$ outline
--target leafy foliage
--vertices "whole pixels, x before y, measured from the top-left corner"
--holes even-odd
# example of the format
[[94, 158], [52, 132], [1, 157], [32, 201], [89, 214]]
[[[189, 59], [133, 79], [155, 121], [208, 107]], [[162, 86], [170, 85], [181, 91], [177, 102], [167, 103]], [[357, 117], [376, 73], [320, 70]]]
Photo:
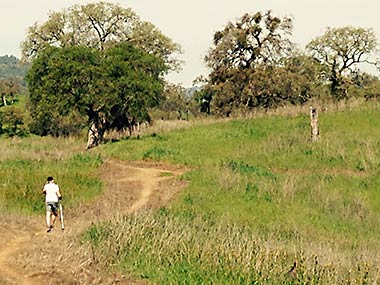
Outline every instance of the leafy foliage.
[[162, 76], [166, 71], [167, 67], [164, 61], [139, 49], [138, 49], [127, 43], [122, 43], [106, 51], [104, 61], [104, 72], [108, 80], [113, 82], [110, 90], [115, 94], [115, 99], [111, 104], [109, 114], [112, 118], [107, 125], [107, 128], [120, 130], [130, 126], [138, 122], [150, 121], [150, 117], [147, 109], [157, 106], [162, 99], [164, 84]]
[[192, 89], [186, 89], [179, 85], [167, 83], [165, 87], [163, 95], [163, 99], [160, 103], [155, 109], [151, 111], [153, 118], [171, 120], [171, 119], [184, 120], [189, 120], [189, 115], [192, 114], [197, 113], [197, 107], [194, 103]]
[[286, 17], [281, 19], [272, 15], [271, 11], [264, 13], [259, 12], [253, 15], [245, 14], [236, 24], [228, 23], [225, 29], [214, 34], [214, 47], [205, 58], [206, 62], [211, 69], [208, 81], [203, 91], [197, 99], [202, 109], [209, 113], [212, 108], [215, 114], [226, 116], [238, 111], [248, 111], [256, 107], [270, 108], [286, 103], [298, 104], [307, 101], [313, 94], [314, 90], [318, 84], [317, 71], [320, 67], [318, 63], [305, 56], [296, 53], [291, 42], [288, 38], [292, 30], [292, 20]]
[[102, 80], [101, 73], [97, 67], [99, 66], [99, 55], [94, 51], [85, 47], [57, 48], [46, 48], [36, 59], [35, 59], [27, 76], [27, 80], [30, 93], [30, 110], [32, 119], [31, 132], [40, 135], [52, 135], [57, 136], [66, 134], [64, 124], [60, 123], [60, 118], [65, 118], [66, 122], [71, 116], [74, 119], [72, 123], [79, 124], [75, 131], [79, 131], [84, 127], [83, 123], [87, 123], [87, 120], [83, 121], [78, 114], [85, 117], [88, 106], [84, 104], [87, 99], [87, 104], [96, 104], [97, 100], [96, 95], [104, 89], [97, 90], [97, 87], [105, 86], [98, 81]]
[[27, 128], [24, 123], [24, 112], [23, 112], [19, 109], [12, 106], [10, 107], [4, 108], [0, 110], [0, 134], [4, 134], [9, 137], [18, 136], [22, 137], [28, 134], [28, 132]]
[[30, 92], [32, 124], [31, 131], [40, 135], [66, 135], [79, 131], [86, 125], [95, 124], [101, 133], [100, 139], [106, 130], [128, 128], [134, 119], [139, 120], [148, 118], [147, 108], [154, 106], [159, 102], [163, 87], [162, 75], [166, 68], [164, 62], [158, 58], [132, 46], [128, 43], [121, 43], [103, 51], [80, 46], [67, 47], [61, 48], [51, 47], [41, 51], [33, 62], [31, 69], [27, 76]]
[[13, 104], [15, 101], [17, 95], [22, 91], [24, 83], [24, 78], [27, 72], [29, 65], [25, 63], [21, 63], [15, 56], [2, 56], [0, 59], [0, 87], [1, 105], [5, 106], [9, 104]]
[[32, 70], [27, 74], [31, 94], [32, 132], [42, 135], [51, 134], [57, 136], [78, 132], [84, 125], [88, 125], [89, 129], [87, 148], [95, 146], [101, 142], [106, 130], [127, 128], [138, 122], [150, 120], [147, 109], [157, 105], [163, 89], [163, 76], [168, 70], [179, 68], [179, 63], [173, 55], [181, 50], [172, 40], [163, 34], [151, 23], [142, 21], [131, 9], [125, 9], [116, 4], [104, 2], [73, 6], [61, 12], [54, 12], [49, 15], [49, 19], [41, 25], [37, 24], [29, 28], [28, 34], [22, 45], [23, 57], [27, 60], [33, 60]]
[[205, 58], [206, 63], [211, 71], [201, 91], [196, 94], [195, 98], [201, 111], [223, 116], [230, 116], [231, 114], [251, 112], [255, 108], [271, 108], [286, 104], [302, 104], [313, 98], [331, 96], [338, 100], [353, 96], [376, 97], [376, 86], [379, 84], [376, 79], [358, 70], [358, 64], [379, 64], [371, 60], [377, 52], [377, 41], [372, 29], [367, 29], [350, 27], [336, 28], [329, 28], [326, 33], [310, 42], [307, 47], [309, 54], [304, 54], [297, 50], [289, 38], [292, 31], [292, 19], [287, 17], [281, 18], [273, 16], [271, 10], [265, 13], [245, 14], [235, 23], [228, 22], [222, 31], [215, 32], [213, 46]]
[[236, 24], [229, 22], [222, 31], [216, 32], [214, 36], [214, 47], [205, 58], [208, 65], [212, 70], [226, 70], [238, 68], [254, 68], [258, 65], [264, 63], [275, 63], [284, 56], [292, 43], [285, 37], [291, 34], [292, 26], [292, 20], [289, 18], [281, 18], [272, 16], [271, 10], [265, 13], [258, 12], [252, 15], [246, 14], [241, 17]]

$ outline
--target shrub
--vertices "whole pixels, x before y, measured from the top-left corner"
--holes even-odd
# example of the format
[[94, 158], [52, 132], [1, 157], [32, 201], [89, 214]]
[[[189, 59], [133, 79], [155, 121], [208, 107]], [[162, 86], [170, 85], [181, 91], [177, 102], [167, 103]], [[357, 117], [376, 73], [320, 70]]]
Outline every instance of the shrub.
[[0, 134], [4, 134], [9, 137], [18, 136], [22, 137], [28, 134], [28, 130], [24, 123], [24, 115], [21, 110], [18, 109], [14, 107], [8, 107], [1, 111], [0, 112]]

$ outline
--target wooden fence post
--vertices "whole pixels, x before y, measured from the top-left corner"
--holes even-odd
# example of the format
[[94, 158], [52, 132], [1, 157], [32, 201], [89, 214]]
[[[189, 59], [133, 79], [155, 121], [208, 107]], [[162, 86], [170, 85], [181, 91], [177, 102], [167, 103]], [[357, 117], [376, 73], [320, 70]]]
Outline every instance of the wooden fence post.
[[311, 139], [313, 142], [319, 140], [320, 134], [319, 135], [318, 118], [318, 114], [317, 109], [311, 106], [310, 105], [310, 110], [311, 128]]

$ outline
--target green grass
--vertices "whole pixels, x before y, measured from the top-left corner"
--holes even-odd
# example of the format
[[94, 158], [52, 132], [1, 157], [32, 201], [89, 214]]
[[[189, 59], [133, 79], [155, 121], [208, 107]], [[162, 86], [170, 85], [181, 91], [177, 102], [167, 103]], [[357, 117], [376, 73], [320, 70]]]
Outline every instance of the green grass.
[[[181, 177], [190, 183], [170, 205], [150, 213], [124, 217], [92, 226], [84, 235], [84, 240], [93, 243], [95, 261], [107, 268], [112, 268], [157, 284], [378, 284], [380, 277], [380, 197], [379, 193], [380, 147], [380, 109], [373, 103], [334, 113], [321, 113], [319, 119], [321, 139], [313, 144], [310, 140], [309, 115], [269, 116], [253, 119], [223, 121], [205, 125], [196, 125], [184, 129], [110, 142], [90, 152], [82, 152], [85, 143], [78, 139], [62, 139], [29, 137], [21, 139], [0, 139], [0, 210], [27, 213], [43, 213], [43, 198], [40, 192], [47, 176], [53, 175], [61, 186], [66, 204], [72, 206], [101, 192], [102, 183], [97, 176], [97, 169], [104, 158], [112, 157], [125, 160], [152, 160], [184, 165], [192, 169]], [[298, 278], [291, 278], [287, 273], [295, 260], [297, 265]]]
[[[102, 150], [107, 155], [129, 160], [156, 160], [191, 166], [194, 170], [184, 175], [183, 179], [189, 180], [189, 185], [173, 204], [165, 210], [167, 214], [163, 217], [159, 215], [147, 218], [150, 223], [178, 224], [193, 243], [191, 253], [169, 242], [161, 247], [160, 258], [155, 260], [156, 248], [147, 246], [166, 238], [161, 228], [150, 228], [148, 236], [132, 236], [119, 246], [125, 254], [113, 256], [112, 264], [116, 264], [123, 270], [136, 273], [160, 284], [287, 284], [331, 284], [340, 283], [365, 284], [370, 281], [375, 282], [380, 277], [378, 264], [380, 257], [377, 253], [380, 247], [379, 207], [380, 203], [378, 174], [380, 163], [380, 110], [368, 105], [348, 111], [320, 114], [319, 121], [321, 133], [320, 141], [313, 143], [309, 140], [310, 132], [308, 115], [266, 117], [249, 120], [236, 120], [189, 128], [159, 135], [142, 137], [105, 145]], [[269, 248], [259, 244], [250, 248], [257, 254], [250, 259], [250, 263], [262, 263], [263, 268], [252, 266], [247, 271], [246, 264], [229, 260], [230, 241], [220, 241], [222, 233], [231, 227], [244, 235], [246, 244], [258, 240]], [[296, 280], [288, 280], [284, 274], [296, 259], [301, 265], [301, 276]], [[204, 254], [214, 255], [219, 247], [218, 242], [224, 251], [218, 263], [213, 258], [197, 260]], [[103, 226], [117, 233], [124, 222]], [[102, 246], [113, 241], [112, 236], [100, 237]], [[201, 235], [194, 223], [203, 229], [206, 233]], [[178, 239], [177, 243], [188, 244], [188, 240]], [[368, 274], [362, 270], [366, 266], [371, 267]], [[315, 266], [313, 257], [318, 257], [319, 263]], [[213, 245], [198, 248], [198, 244]], [[250, 254], [247, 250], [242, 250], [241, 254]], [[211, 233], [217, 229], [217, 236]], [[175, 248], [179, 251], [170, 252]]]

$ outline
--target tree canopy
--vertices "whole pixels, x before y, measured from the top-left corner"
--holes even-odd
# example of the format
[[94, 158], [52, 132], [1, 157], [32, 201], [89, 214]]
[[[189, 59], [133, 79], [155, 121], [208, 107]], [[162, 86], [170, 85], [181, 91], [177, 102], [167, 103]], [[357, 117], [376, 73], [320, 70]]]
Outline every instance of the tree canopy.
[[28, 29], [27, 37], [22, 44], [22, 53], [25, 60], [32, 59], [42, 50], [50, 46], [60, 47], [79, 46], [86, 46], [102, 50], [118, 42], [129, 41], [146, 52], [152, 54], [164, 60], [170, 69], [174, 69], [179, 67], [179, 61], [175, 58], [175, 54], [180, 52], [180, 47], [151, 23], [143, 21], [139, 18], [137, 14], [130, 9], [126, 9], [117, 4], [102, 2], [97, 3], [91, 3], [84, 5], [75, 5], [61, 12], [52, 12], [45, 23], [41, 24], [36, 23]]
[[287, 17], [281, 18], [273, 16], [271, 11], [267, 11], [266, 13], [258, 12], [252, 15], [248, 14], [243, 15], [236, 23], [229, 22], [222, 31], [217, 31], [214, 35], [213, 47], [209, 52], [205, 59], [208, 67], [215, 71], [222, 69], [249, 68], [255, 68], [258, 64], [263, 63], [276, 62], [285, 55], [291, 46], [291, 41], [286, 37], [292, 33], [292, 19]]
[[[290, 102], [302, 102], [308, 99], [312, 83], [307, 82], [312, 79], [317, 75], [311, 68], [303, 68], [308, 72], [300, 72], [300, 65], [309, 66], [314, 65], [311, 60], [296, 64], [298, 57], [298, 63], [301, 57], [297, 54], [293, 44], [289, 38], [292, 32], [292, 19], [288, 17], [281, 18], [273, 15], [270, 10], [264, 13], [245, 14], [235, 23], [228, 23], [223, 30], [216, 32], [214, 36], [214, 44], [205, 58], [206, 63], [211, 70], [205, 89], [198, 99], [204, 103], [204, 108], [208, 113], [210, 109], [209, 102], [217, 114], [229, 116], [234, 110], [241, 109], [249, 110], [254, 107], [273, 107], [285, 101]], [[293, 62], [290, 58], [294, 58]]]
[[224, 116], [228, 116], [232, 113], [250, 112], [254, 108], [270, 108], [285, 104], [301, 104], [315, 97], [330, 95], [338, 99], [347, 98], [347, 92], [368, 98], [377, 97], [376, 87], [379, 80], [364, 73], [359, 68], [359, 64], [379, 64], [370, 60], [377, 54], [377, 41], [373, 29], [355, 28], [350, 26], [341, 28], [328, 28], [326, 33], [310, 42], [307, 46], [305, 52], [300, 50], [291, 42], [290, 37], [293, 27], [291, 18], [274, 16], [271, 11], [245, 14], [234, 23], [230, 22], [221, 30], [214, 33], [213, 44], [205, 58], [205, 62], [210, 70], [209, 76], [204, 82], [202, 91], [196, 93], [196, 100], [201, 110], [205, 112]]
[[125, 42], [117, 44], [103, 52], [97, 49], [80, 46], [62, 47], [49, 47], [38, 53], [27, 76], [30, 92], [32, 125], [31, 131], [40, 135], [67, 135], [79, 130], [85, 125], [89, 126], [92, 134], [92, 141], [88, 147], [96, 146], [101, 141], [105, 131], [111, 129], [121, 129], [129, 127], [133, 118], [139, 119], [148, 117], [147, 108], [157, 105], [164, 86], [162, 74], [166, 71], [167, 67], [163, 60]]

